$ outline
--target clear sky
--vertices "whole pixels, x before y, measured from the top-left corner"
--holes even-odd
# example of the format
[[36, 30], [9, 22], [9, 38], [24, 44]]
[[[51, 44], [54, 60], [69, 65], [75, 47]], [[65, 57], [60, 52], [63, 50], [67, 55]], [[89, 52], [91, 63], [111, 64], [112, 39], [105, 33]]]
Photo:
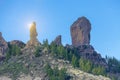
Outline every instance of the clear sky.
[[34, 21], [38, 24], [37, 25], [38, 38], [41, 43], [46, 37], [49, 41], [50, 42], [55, 39], [56, 36], [60, 34], [62, 35], [62, 42], [64, 45], [67, 44], [71, 44], [70, 27], [75, 20], [79, 17], [83, 16], [87, 17], [90, 21], [92, 25], [91, 36], [91, 45], [93, 45], [96, 51], [102, 55], [103, 57], [106, 55], [110, 56], [114, 56], [118, 59], [120, 60], [120, 0], [0, 0], [0, 32], [2, 32], [3, 36], [4, 37], [6, 41], [16, 40], [20, 40], [26, 43], [29, 39], [29, 33], [28, 24], [29, 24]]

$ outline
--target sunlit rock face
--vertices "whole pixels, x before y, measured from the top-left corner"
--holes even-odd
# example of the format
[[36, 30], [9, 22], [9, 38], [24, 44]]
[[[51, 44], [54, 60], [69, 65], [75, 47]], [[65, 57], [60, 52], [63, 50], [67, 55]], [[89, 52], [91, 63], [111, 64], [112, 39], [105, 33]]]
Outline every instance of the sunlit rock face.
[[36, 23], [34, 21], [30, 27], [30, 40], [34, 41], [36, 38], [38, 34], [37, 35], [36, 27]]
[[30, 28], [30, 39], [27, 43], [25, 48], [28, 47], [26, 48], [33, 46], [33, 47], [38, 46], [40, 46], [40, 43], [37, 38], [38, 34], [37, 35], [36, 24], [37, 23], [33, 22]]
[[8, 49], [8, 44], [7, 43], [2, 36], [2, 33], [0, 31], [0, 59], [5, 56], [6, 53]]
[[81, 17], [77, 19], [72, 25], [70, 31], [71, 31], [72, 45], [76, 47], [80, 46], [81, 45], [89, 45], [90, 41], [90, 37], [91, 25], [89, 21], [86, 17]]

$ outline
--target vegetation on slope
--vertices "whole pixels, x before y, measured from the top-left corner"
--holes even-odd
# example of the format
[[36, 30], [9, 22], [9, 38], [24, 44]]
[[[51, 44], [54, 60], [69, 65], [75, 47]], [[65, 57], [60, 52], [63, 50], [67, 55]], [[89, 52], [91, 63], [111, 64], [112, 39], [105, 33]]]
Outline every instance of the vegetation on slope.
[[[72, 64], [74, 68], [77, 68], [86, 72], [91, 73], [97, 75], [102, 75], [107, 76], [107, 73], [111, 72], [118, 73], [120, 72], [120, 61], [116, 60], [118, 59], [106, 57], [106, 60], [108, 64], [108, 70], [107, 70], [103, 67], [99, 65], [96, 65], [89, 60], [87, 60], [76, 54], [76, 49], [68, 49], [61, 45], [59, 45], [59, 46], [54, 43], [48, 44], [48, 40], [44, 40], [42, 45], [42, 49], [47, 49], [46, 51], [48, 52], [45, 52], [51, 55], [55, 57], [53, 58], [64, 59], [62, 60], [67, 60]], [[10, 76], [14, 78], [12, 79], [14, 79], [19, 76], [19, 73], [23, 73], [27, 74], [29, 71], [28, 67], [24, 67], [26, 66], [22, 63], [18, 63], [18, 61], [14, 62], [11, 62], [10, 64], [10, 58], [13, 58], [11, 57], [22, 55], [21, 53], [22, 53], [19, 47], [14, 45], [9, 45], [9, 51], [7, 53], [6, 58], [0, 66], [0, 74], [4, 73], [4, 74], [13, 72], [11, 73], [14, 74]], [[65, 80], [67, 78], [66, 69], [62, 69], [60, 70], [56, 67], [57, 68], [53, 69], [47, 64], [45, 68], [45, 70], [50, 80], [60, 80], [58, 79]], [[36, 49], [34, 53], [35, 57], [40, 57], [41, 51], [41, 47], [36, 47]], [[114, 80], [117, 80], [116, 75], [115, 77], [110, 77]]]
[[64, 60], [68, 60], [73, 66], [74, 67], [79, 68], [79, 69], [84, 71], [87, 72], [92, 73], [98, 75], [104, 75], [105, 77], [106, 73], [105, 68], [99, 65], [97, 65], [93, 64], [90, 60], [87, 60], [81, 57], [76, 54], [76, 49], [72, 50], [68, 50], [67, 48], [63, 48], [65, 47], [61, 45], [59, 46], [58, 47], [55, 43], [51, 43], [49, 46], [47, 39], [45, 42], [44, 40], [44, 45], [43, 43], [44, 47], [47, 47], [50, 53], [57, 58], [64, 59]]
[[53, 70], [49, 64], [46, 64], [45, 69], [46, 72], [50, 80], [66, 80], [67, 78], [66, 70], [67, 69], [63, 68], [59, 70], [58, 67], [55, 67]]

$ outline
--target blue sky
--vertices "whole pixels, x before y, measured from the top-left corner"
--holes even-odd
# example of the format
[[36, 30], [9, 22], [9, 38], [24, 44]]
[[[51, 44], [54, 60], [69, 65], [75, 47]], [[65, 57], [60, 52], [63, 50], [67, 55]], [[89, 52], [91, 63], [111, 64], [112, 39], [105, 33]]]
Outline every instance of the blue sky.
[[38, 38], [41, 43], [46, 37], [49, 41], [50, 42], [55, 39], [56, 36], [60, 34], [62, 35], [62, 43], [65, 44], [71, 44], [70, 27], [75, 20], [79, 17], [83, 16], [87, 17], [90, 21], [92, 25], [91, 36], [91, 45], [93, 45], [96, 51], [102, 55], [104, 57], [105, 55], [112, 56], [113, 56], [120, 60], [120, 0], [0, 0], [0, 32], [2, 32], [3, 36], [4, 37], [6, 41], [16, 40], [20, 40], [24, 42], [27, 42], [29, 39], [29, 33], [28, 24], [29, 24], [34, 21], [37, 23]]

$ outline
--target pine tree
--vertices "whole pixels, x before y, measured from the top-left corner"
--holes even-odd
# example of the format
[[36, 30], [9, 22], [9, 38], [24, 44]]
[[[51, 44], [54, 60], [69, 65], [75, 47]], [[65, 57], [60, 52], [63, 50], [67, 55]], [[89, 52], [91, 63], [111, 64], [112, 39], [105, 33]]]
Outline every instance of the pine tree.
[[77, 59], [75, 55], [73, 55], [72, 58], [72, 62], [71, 62], [74, 68], [75, 66], [76, 68], [77, 63]]

